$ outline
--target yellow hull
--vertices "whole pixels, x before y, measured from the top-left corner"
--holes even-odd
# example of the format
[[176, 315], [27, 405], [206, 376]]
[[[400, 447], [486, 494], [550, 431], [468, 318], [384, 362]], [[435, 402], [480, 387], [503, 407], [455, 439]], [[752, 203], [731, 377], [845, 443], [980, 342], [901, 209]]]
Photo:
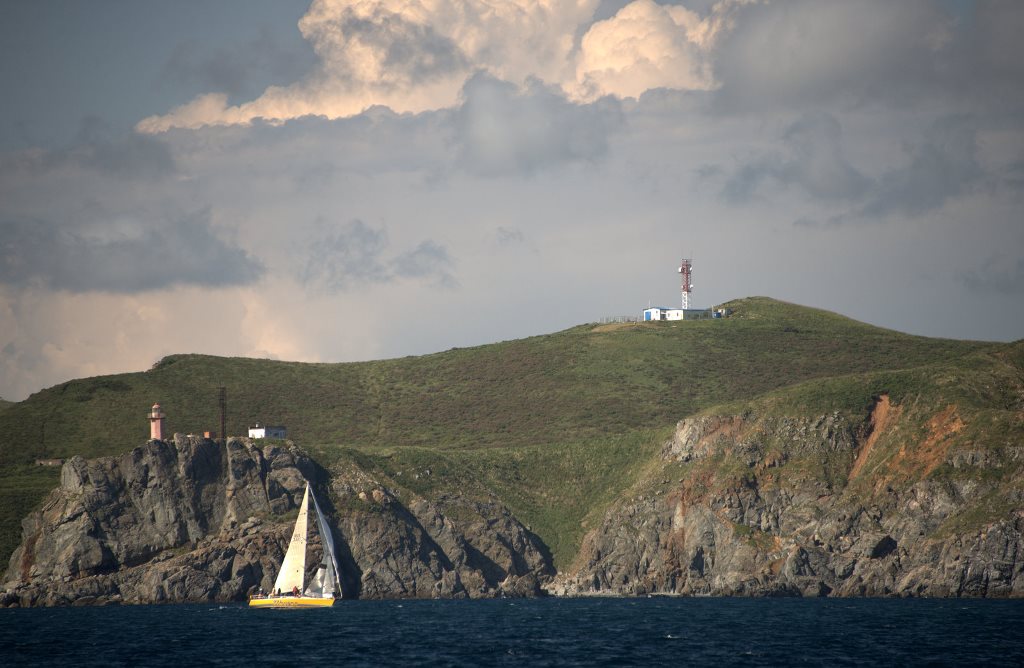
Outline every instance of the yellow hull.
[[249, 600], [249, 607], [284, 608], [308, 608], [331, 607], [336, 599], [330, 598], [318, 598], [286, 596], [279, 597], [253, 598]]

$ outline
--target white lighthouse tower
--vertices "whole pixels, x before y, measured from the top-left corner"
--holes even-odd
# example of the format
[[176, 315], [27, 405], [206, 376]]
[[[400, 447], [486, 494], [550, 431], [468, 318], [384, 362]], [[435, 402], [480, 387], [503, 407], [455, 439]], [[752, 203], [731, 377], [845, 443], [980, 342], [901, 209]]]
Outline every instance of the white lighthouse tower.
[[162, 440], [162, 427], [163, 421], [166, 416], [162, 411], [159, 403], [155, 403], [152, 407], [151, 412], [148, 416], [151, 425], [150, 440]]

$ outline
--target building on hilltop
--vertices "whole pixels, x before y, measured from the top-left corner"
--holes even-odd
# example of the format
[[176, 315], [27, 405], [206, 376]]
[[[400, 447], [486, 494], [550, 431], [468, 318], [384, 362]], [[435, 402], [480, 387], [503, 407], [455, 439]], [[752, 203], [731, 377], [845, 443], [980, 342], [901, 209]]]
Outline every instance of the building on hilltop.
[[649, 307], [643, 311], [643, 321], [663, 321], [696, 320], [711, 319], [713, 316], [711, 309], [685, 309], [661, 307]]
[[683, 258], [677, 271], [681, 277], [681, 308], [655, 307], [650, 306], [644, 310], [642, 320], [646, 322], [659, 321], [700, 320], [710, 319], [717, 317], [711, 309], [698, 309], [690, 308], [691, 296], [693, 286], [691, 281], [692, 273], [692, 260]]
[[248, 431], [249, 437], [255, 439], [266, 438], [283, 439], [287, 438], [287, 431], [285, 427], [281, 426], [277, 426], [261, 425], [257, 422], [254, 427], [250, 427]]

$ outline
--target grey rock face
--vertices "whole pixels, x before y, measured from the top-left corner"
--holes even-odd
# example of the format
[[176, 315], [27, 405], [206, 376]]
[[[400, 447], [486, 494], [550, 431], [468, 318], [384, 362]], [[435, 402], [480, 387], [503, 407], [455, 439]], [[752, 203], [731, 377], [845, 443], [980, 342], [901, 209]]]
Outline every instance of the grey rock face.
[[151, 441], [122, 456], [87, 461], [77, 456], [63, 464], [60, 487], [46, 499], [42, 508], [23, 521], [23, 542], [12, 555], [6, 579], [14, 600], [23, 605], [113, 601], [146, 602], [235, 599], [265, 579], [267, 567], [279, 562], [288, 527], [273, 527], [267, 535], [279, 539], [267, 540], [255, 531], [264, 519], [298, 506], [307, 476], [315, 480], [313, 463], [298, 450], [274, 446], [258, 449], [247, 439], [230, 439], [225, 447], [207, 439], [177, 435], [172, 442]]
[[406, 597], [429, 598], [516, 596], [531, 596], [541, 593], [540, 586], [554, 575], [550, 557], [540, 540], [530, 532], [500, 503], [445, 496], [430, 501], [405, 491], [401, 496], [364, 471], [353, 466], [333, 472], [332, 495], [339, 502], [338, 533], [347, 550], [341, 570], [359, 578], [346, 584], [362, 598], [393, 598]]
[[[88, 461], [73, 457], [63, 467], [60, 487], [47, 498], [42, 509], [23, 520], [23, 542], [12, 556], [0, 605], [51, 605], [242, 600], [260, 586], [271, 589], [290, 537], [294, 515], [307, 479], [316, 485], [324, 475], [301, 450], [270, 445], [260, 448], [247, 439], [229, 439], [226, 446], [204, 439], [178, 436], [171, 442], [152, 441], [120, 457]], [[332, 519], [345, 595], [371, 598], [517, 596], [535, 595], [554, 572], [542, 543], [528, 531], [501, 504], [448, 497], [432, 501], [417, 497], [401, 498], [354, 465], [335, 473], [329, 495], [322, 486], [319, 500]], [[312, 540], [309, 564], [318, 562], [319, 539]]]
[[[548, 586], [551, 593], [566, 595], [623, 594], [849, 596], [1024, 596], [1024, 507], [1019, 476], [1009, 475], [1010, 485], [981, 476], [959, 479], [901, 476], [894, 454], [870, 476], [848, 477], [869, 435], [834, 415], [812, 419], [749, 419], [736, 416], [704, 417], [682, 421], [662, 452], [667, 463], [678, 462], [691, 466], [677, 487], [664, 494], [624, 499], [608, 510], [600, 526], [588, 535], [575, 568]], [[984, 468], [995, 459], [990, 453], [947, 451], [944, 463], [959, 469], [969, 462]], [[956, 521], [993, 506], [1006, 508], [1002, 517], [970, 524]], [[777, 470], [788, 462], [795, 464], [780, 475]]]

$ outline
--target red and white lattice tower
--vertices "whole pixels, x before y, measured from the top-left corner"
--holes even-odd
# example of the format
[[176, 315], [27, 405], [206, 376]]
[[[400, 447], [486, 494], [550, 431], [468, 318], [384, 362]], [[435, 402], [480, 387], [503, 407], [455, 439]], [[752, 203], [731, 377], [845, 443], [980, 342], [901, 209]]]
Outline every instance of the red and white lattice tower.
[[693, 287], [691, 282], [692, 264], [690, 259], [682, 259], [678, 271], [681, 275], [682, 310], [688, 309], [690, 304], [690, 295]]

